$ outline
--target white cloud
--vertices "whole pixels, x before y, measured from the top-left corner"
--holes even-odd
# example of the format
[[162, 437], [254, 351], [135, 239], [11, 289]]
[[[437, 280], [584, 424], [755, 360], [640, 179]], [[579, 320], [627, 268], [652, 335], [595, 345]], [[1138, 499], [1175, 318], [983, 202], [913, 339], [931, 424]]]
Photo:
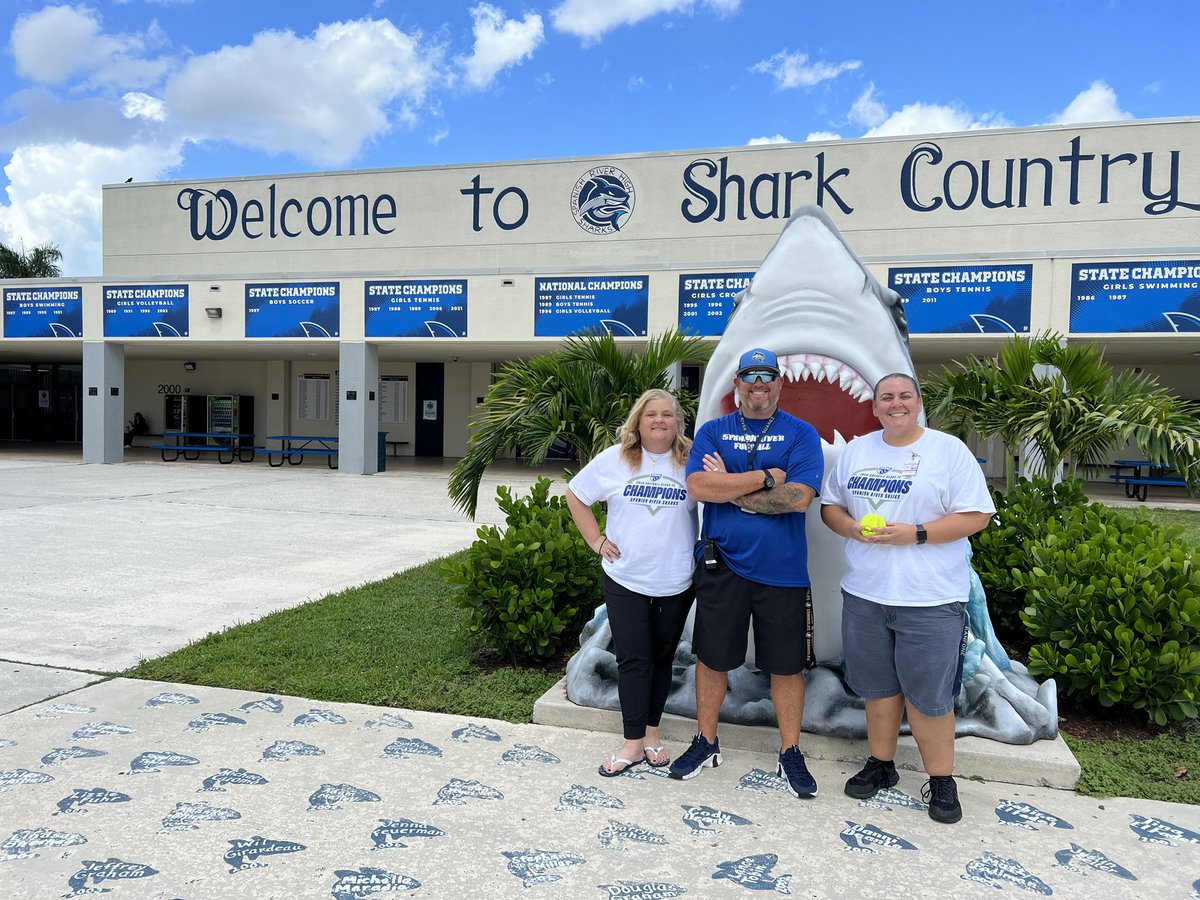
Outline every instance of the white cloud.
[[805, 139], [806, 142], [832, 141], [842, 140], [842, 135], [834, 132], [818, 131], [809, 134]]
[[772, 137], [763, 136], [751, 138], [747, 143], [749, 146], [785, 143], [791, 143], [789, 139], [778, 133]]
[[863, 63], [857, 60], [850, 60], [833, 64], [821, 62], [810, 63], [808, 55], [800, 52], [792, 53], [785, 50], [750, 67], [751, 72], [771, 75], [775, 80], [777, 89], [783, 90], [798, 87], [812, 87], [824, 81], [834, 79], [845, 72], [859, 69]]
[[883, 123], [887, 117], [887, 111], [885, 106], [874, 97], [875, 87], [873, 81], [856, 100], [850, 111], [850, 118], [854, 121], [867, 127], [874, 127]]
[[661, 13], [682, 13], [691, 14], [698, 5], [721, 15], [732, 15], [740, 9], [741, 0], [651, 0], [565, 0], [550, 12], [554, 26], [557, 30], [578, 36], [586, 42], [597, 41], [610, 31], [623, 25], [632, 25]]
[[161, 100], [141, 92], [128, 92], [122, 96], [122, 111], [126, 118], [139, 118], [155, 122], [164, 122], [167, 116], [165, 106]]
[[503, 11], [485, 2], [471, 8], [475, 41], [472, 55], [458, 60], [464, 71], [467, 83], [474, 88], [481, 89], [488, 87], [500, 71], [530, 58], [535, 50], [544, 40], [543, 22], [540, 15], [533, 13], [526, 14], [523, 20], [505, 19]]
[[634, 93], [643, 90], [649, 86], [645, 79], [641, 76], [631, 76], [627, 81], [626, 86], [627, 92]]
[[260, 32], [249, 45], [228, 47], [190, 59], [179, 73], [168, 81], [164, 96], [173, 121], [193, 140], [218, 139], [272, 153], [289, 153], [321, 165], [340, 166], [352, 160], [365, 142], [390, 130], [394, 120], [413, 123], [429, 92], [444, 80], [441, 46], [421, 43], [421, 34], [405, 34], [387, 20], [363, 20], [321, 25], [309, 38], [284, 31]]
[[27, 248], [47, 242], [57, 243], [63, 253], [62, 271], [67, 275], [101, 275], [101, 188], [102, 184], [122, 182], [131, 176], [140, 181], [160, 179], [182, 162], [181, 146], [143, 145], [125, 148], [92, 145], [80, 142], [57, 143], [17, 147], [4, 171], [9, 181], [6, 191], [9, 203], [0, 205], [0, 239], [11, 245], [22, 241]]
[[13, 26], [9, 44], [17, 73], [35, 83], [58, 85], [77, 75], [93, 85], [121, 84], [127, 87], [151, 84], [167, 71], [168, 61], [141, 58], [148, 47], [161, 41], [161, 33], [153, 26], [145, 35], [104, 33], [99, 15], [85, 6], [64, 6], [47, 6], [40, 11], [19, 17]]
[[1105, 82], [1097, 80], [1073, 99], [1063, 111], [1052, 116], [1050, 122], [1054, 124], [1076, 124], [1115, 121], [1134, 118], [1131, 114], [1120, 108], [1115, 91]]
[[906, 105], [899, 110], [888, 115], [884, 121], [864, 133], [863, 137], [907, 135], [969, 131], [991, 128], [1009, 127], [1010, 123], [1000, 115], [990, 113], [979, 117], [959, 107], [918, 102]]

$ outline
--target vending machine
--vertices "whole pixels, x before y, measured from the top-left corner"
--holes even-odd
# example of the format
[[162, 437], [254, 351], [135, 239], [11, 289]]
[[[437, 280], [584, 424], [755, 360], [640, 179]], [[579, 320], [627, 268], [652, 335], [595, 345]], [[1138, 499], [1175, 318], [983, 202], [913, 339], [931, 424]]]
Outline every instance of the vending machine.
[[229, 395], [207, 395], [207, 430], [211, 435], [230, 434], [231, 438], [209, 437], [209, 445], [222, 445], [236, 448], [242, 445], [253, 446], [254, 434], [253, 396]]
[[207, 430], [207, 409], [208, 399], [205, 395], [193, 394], [170, 394], [164, 396], [163, 432], [187, 432]]

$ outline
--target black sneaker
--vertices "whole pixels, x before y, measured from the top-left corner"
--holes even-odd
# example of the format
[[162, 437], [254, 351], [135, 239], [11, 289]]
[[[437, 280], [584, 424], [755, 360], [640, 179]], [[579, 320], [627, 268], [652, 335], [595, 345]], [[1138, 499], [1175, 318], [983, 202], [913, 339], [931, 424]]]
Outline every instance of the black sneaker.
[[699, 732], [693, 739], [689, 748], [670, 765], [669, 776], [674, 779], [681, 780], [687, 780], [699, 774], [703, 767], [718, 767], [723, 762], [719, 747], [719, 737], [711, 743]]
[[779, 756], [777, 771], [778, 776], [784, 779], [790, 793], [795, 797], [808, 796], [814, 796], [818, 793], [817, 783], [807, 768], [803, 754], [799, 750], [797, 746], [792, 746], [781, 752]]
[[870, 755], [863, 769], [847, 781], [844, 790], [845, 794], [853, 798], [861, 800], [869, 799], [881, 790], [895, 786], [900, 780], [893, 761], [881, 761]]
[[962, 809], [958, 799], [956, 783], [952, 776], [931, 776], [922, 789], [921, 799], [928, 804], [929, 816], [936, 821], [948, 824], [957, 823], [962, 817]]

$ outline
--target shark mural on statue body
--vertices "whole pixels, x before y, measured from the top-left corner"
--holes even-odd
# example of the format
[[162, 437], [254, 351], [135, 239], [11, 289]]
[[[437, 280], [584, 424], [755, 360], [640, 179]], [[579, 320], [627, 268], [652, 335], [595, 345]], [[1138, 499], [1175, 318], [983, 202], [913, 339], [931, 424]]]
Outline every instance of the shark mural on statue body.
[[[732, 386], [739, 355], [758, 345], [776, 352], [784, 378], [780, 407], [812, 424], [821, 436], [826, 470], [830, 470], [849, 440], [880, 428], [872, 409], [872, 387], [883, 376], [897, 371], [917, 376], [909, 353], [907, 323], [900, 296], [880, 284], [849, 247], [828, 215], [817, 206], [804, 206], [791, 217], [746, 290], [738, 296], [723, 335], [708, 364], [698, 410], [698, 424], [732, 411], [737, 399]], [[969, 607], [973, 637], [964, 668], [964, 688], [957, 707], [957, 731], [1012, 743], [1028, 743], [1057, 734], [1057, 703], [1053, 681], [1039, 686], [1018, 663], [1011, 663], [993, 637], [981, 588], [975, 578]], [[845, 570], [843, 539], [824, 526], [815, 507], [806, 518], [814, 613], [814, 647], [818, 665], [809, 673], [804, 725], [806, 731], [855, 737], [865, 737], [864, 704], [847, 690], [841, 676], [841, 579]], [[605, 608], [601, 606], [581, 636], [581, 650], [567, 663], [568, 698], [581, 705], [618, 709], [615, 662]], [[745, 724], [774, 724], [774, 713], [768, 696], [769, 678], [753, 669], [753, 642], [749, 643], [747, 665], [730, 673], [730, 692], [722, 708], [722, 720]], [[666, 711], [690, 718], [695, 716], [694, 667], [688, 625], [676, 657], [676, 674]]]

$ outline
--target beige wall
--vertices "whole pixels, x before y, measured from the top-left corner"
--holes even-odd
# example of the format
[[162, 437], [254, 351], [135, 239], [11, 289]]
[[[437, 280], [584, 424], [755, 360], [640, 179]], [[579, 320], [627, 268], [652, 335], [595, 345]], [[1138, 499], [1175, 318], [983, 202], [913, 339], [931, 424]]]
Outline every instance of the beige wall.
[[[595, 158], [106, 186], [104, 190], [104, 274], [108, 277], [272, 273], [360, 273], [432, 275], [447, 273], [616, 271], [757, 263], [769, 249], [790, 209], [819, 201], [861, 256], [901, 260], [1043, 255], [1153, 247], [1194, 247], [1198, 212], [1180, 205], [1162, 215], [1148, 214], [1149, 192], [1170, 195], [1172, 154], [1177, 154], [1174, 199], [1196, 205], [1200, 193], [1200, 119], [980, 131], [959, 134], [774, 145]], [[617, 233], [589, 234], [572, 219], [571, 192], [582, 175], [607, 166], [620, 170], [634, 188], [634, 208]], [[351, 233], [348, 200], [342, 200], [342, 233], [314, 234], [307, 224], [311, 209], [314, 229], [323, 230], [342, 199], [362, 196], [368, 208], [396, 215], [365, 222], [360, 202]], [[192, 199], [198, 233], [225, 234], [222, 240], [192, 238]], [[484, 190], [475, 216], [475, 180]], [[493, 204], [507, 190], [499, 206], [500, 226], [493, 217]]]

